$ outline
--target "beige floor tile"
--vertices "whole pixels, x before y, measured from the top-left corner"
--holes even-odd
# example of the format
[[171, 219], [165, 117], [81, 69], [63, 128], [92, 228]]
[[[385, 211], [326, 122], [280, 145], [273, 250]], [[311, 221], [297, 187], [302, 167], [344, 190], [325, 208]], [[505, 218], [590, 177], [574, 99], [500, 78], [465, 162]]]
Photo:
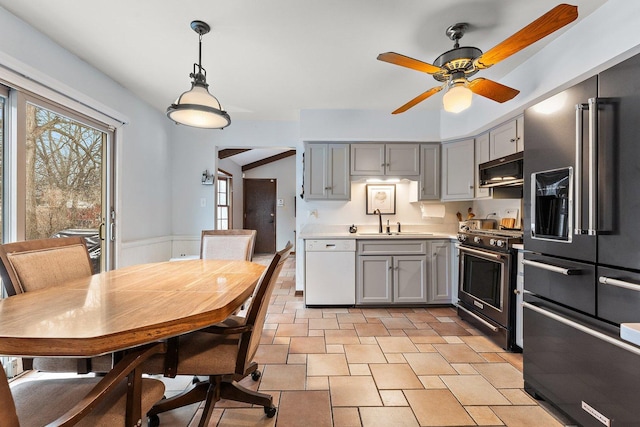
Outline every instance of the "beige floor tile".
[[322, 318], [323, 314], [321, 309], [298, 309], [295, 313], [296, 318]]
[[315, 376], [313, 377], [307, 377], [306, 384], [306, 390], [329, 390], [328, 376]]
[[380, 390], [379, 392], [384, 406], [408, 406], [408, 403], [406, 399], [402, 390]]
[[387, 359], [387, 363], [406, 363], [406, 359], [404, 357], [402, 353], [385, 353], [385, 358]]
[[310, 426], [319, 427], [332, 427], [332, 421], [331, 406], [329, 398], [329, 391], [284, 391], [281, 396], [277, 416], [279, 425], [291, 427], [306, 427]]
[[522, 372], [523, 368], [523, 357], [522, 353], [504, 353], [500, 355], [505, 359], [505, 360], [511, 364], [517, 369]]
[[359, 345], [345, 345], [345, 353], [349, 363], [388, 363], [378, 344], [361, 344]]
[[382, 402], [380, 399], [373, 377], [367, 376], [334, 376], [329, 378], [329, 382], [332, 406], [382, 406]]
[[289, 354], [287, 361], [287, 364], [306, 364], [307, 362], [307, 354]]
[[389, 318], [381, 318], [383, 325], [388, 329], [415, 329], [415, 325], [408, 319], [403, 316], [402, 318], [397, 318], [393, 317]]
[[494, 387], [485, 379], [479, 375], [459, 375], [455, 376], [443, 375], [441, 379], [462, 405], [510, 405], [511, 403]]
[[499, 391], [514, 405], [537, 405], [537, 402], [527, 393], [522, 389], [500, 389]]
[[259, 407], [255, 408], [250, 408], [228, 409], [225, 410], [218, 424], [209, 423], [210, 426], [225, 427], [234, 427], [246, 425], [246, 426], [267, 427], [271, 427], [275, 426], [277, 414], [276, 417], [268, 418], [265, 414], [263, 408]]
[[307, 357], [307, 376], [320, 376], [343, 375], [349, 375], [349, 370], [346, 359], [345, 354], [309, 354]]
[[462, 341], [460, 337], [454, 336], [443, 336], [443, 339], [449, 344], [460, 344], [465, 342], [463, 341]]
[[502, 353], [501, 353], [482, 352], [484, 353], [479, 353], [487, 362], [494, 363], [499, 363], [507, 361], [502, 357]]
[[451, 363], [451, 365], [459, 375], [476, 375], [479, 373], [475, 370], [474, 365], [467, 363]]
[[473, 365], [476, 370], [496, 388], [524, 388], [523, 374], [510, 364], [505, 362], [506, 363], [491, 363], [475, 364]]
[[272, 344], [282, 345], [286, 345], [288, 346], [290, 342], [290, 337], [286, 336], [287, 337], [275, 337], [274, 336]]
[[326, 353], [344, 353], [344, 345], [340, 344], [328, 344], [330, 345], [326, 345]]
[[350, 375], [355, 376], [362, 376], [360, 375], [370, 376], [371, 372], [368, 364], [349, 364]]
[[268, 323], [294, 323], [295, 318], [295, 314], [270, 313], [269, 315], [268, 313], [265, 322]]
[[425, 389], [445, 389], [448, 387], [442, 381], [439, 376], [435, 375], [423, 375], [418, 377], [422, 384]]
[[360, 417], [359, 413], [358, 408], [347, 408], [333, 407], [333, 413], [334, 427], [361, 427]]
[[361, 314], [363, 313], [340, 313], [342, 314], [337, 314], [337, 319], [340, 324], [345, 323], [367, 323], [367, 322], [366, 318]]
[[410, 405], [418, 421], [421, 426], [465, 426], [476, 425], [473, 420], [449, 390], [406, 390], [405, 394]]
[[481, 363], [485, 360], [481, 357], [468, 346], [465, 344], [434, 344], [434, 348], [446, 359], [451, 363]]
[[309, 319], [309, 329], [331, 329], [336, 330], [340, 328], [336, 319], [334, 318], [325, 318], [321, 319]]
[[280, 324], [276, 332], [276, 337], [282, 337], [303, 336], [308, 336], [308, 324]]
[[264, 367], [259, 389], [260, 390], [304, 390], [306, 375], [306, 365], [296, 365], [288, 364], [286, 365], [268, 365]]
[[370, 324], [372, 323], [363, 324], [357, 323], [359, 324], [354, 324], [355, 329], [359, 337], [367, 337], [388, 336], [389, 333], [386, 327], [382, 324]]
[[289, 345], [260, 345], [257, 350], [255, 360], [259, 365], [270, 364], [282, 364], [286, 363], [289, 349]]
[[417, 376], [418, 375], [453, 375], [457, 373], [446, 360], [438, 353], [408, 353], [403, 355]]
[[341, 329], [339, 330], [326, 330], [324, 335], [326, 344], [359, 344], [360, 342], [358, 336], [354, 330], [347, 330]]
[[363, 310], [362, 312], [366, 319], [373, 318], [388, 317], [390, 316], [388, 310], [383, 308], [370, 308], [372, 309]]
[[453, 322], [434, 322], [428, 324], [441, 335], [446, 336], [462, 336], [471, 335], [468, 331], [457, 323]]
[[415, 323], [419, 322], [423, 323], [434, 322], [436, 321], [436, 318], [432, 315], [427, 312], [416, 312], [412, 313], [409, 313], [405, 314], [405, 317]]
[[467, 406], [465, 408], [470, 415], [477, 424], [481, 426], [499, 426], [503, 424], [499, 417], [492, 411], [490, 407], [486, 406]]
[[360, 342], [360, 344], [377, 345], [377, 341], [375, 336], [370, 336], [366, 337], [361, 337], [359, 338]]
[[542, 426], [547, 427], [560, 427], [563, 425], [542, 408], [538, 406], [498, 406], [491, 408], [496, 414], [507, 426], [522, 427], [538, 427]]
[[408, 364], [371, 364], [370, 368], [378, 389], [380, 390], [389, 389], [421, 389], [423, 388], [422, 384], [414, 372]]
[[384, 426], [405, 427], [418, 427], [419, 425], [412, 411], [409, 407], [360, 407], [360, 414], [363, 427], [380, 427]]
[[381, 348], [384, 353], [397, 353], [414, 352], [418, 352], [418, 350], [411, 340], [407, 336], [403, 337], [376, 337], [376, 339]]
[[496, 353], [503, 352], [505, 351], [498, 345], [484, 336], [465, 336], [460, 338], [476, 352], [492, 352]]
[[289, 348], [289, 352], [294, 354], [297, 353], [325, 353], [326, 349], [324, 336], [320, 337], [291, 337]]

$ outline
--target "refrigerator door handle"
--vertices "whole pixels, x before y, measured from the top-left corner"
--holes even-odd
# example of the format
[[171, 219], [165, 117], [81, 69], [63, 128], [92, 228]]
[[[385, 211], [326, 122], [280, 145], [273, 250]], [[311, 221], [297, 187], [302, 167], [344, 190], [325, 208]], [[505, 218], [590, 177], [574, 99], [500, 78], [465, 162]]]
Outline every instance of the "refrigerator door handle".
[[589, 112], [589, 148], [588, 159], [589, 163], [588, 180], [588, 186], [589, 190], [588, 199], [588, 224], [587, 235], [597, 235], [598, 219], [598, 189], [597, 185], [598, 169], [598, 98], [591, 98], [588, 100]]
[[526, 259], [522, 261], [522, 265], [527, 265], [536, 268], [564, 275], [577, 275], [581, 274], [581, 270], [577, 268], [567, 268], [545, 263]]
[[600, 276], [599, 281], [601, 284], [610, 285], [631, 290], [633, 291], [640, 292], [640, 284], [630, 282], [604, 276]]
[[613, 338], [607, 335], [576, 322], [527, 302], [523, 302], [523, 307], [529, 309], [549, 318], [553, 319], [570, 327], [576, 329], [596, 338], [640, 356], [640, 348]]
[[575, 218], [574, 222], [575, 226], [574, 231], [574, 235], [579, 235], [586, 234], [586, 230], [582, 229], [582, 170], [583, 148], [583, 140], [584, 136], [583, 131], [583, 109], [589, 109], [589, 104], [578, 104], [575, 106], [576, 116], [576, 127], [575, 154], [576, 152], [575, 163], [574, 190], [574, 208]]

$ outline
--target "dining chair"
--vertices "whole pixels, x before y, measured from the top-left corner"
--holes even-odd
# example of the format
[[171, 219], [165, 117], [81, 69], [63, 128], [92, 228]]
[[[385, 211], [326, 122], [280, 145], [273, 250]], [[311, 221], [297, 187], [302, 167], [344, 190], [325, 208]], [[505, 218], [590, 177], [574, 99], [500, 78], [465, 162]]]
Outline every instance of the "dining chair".
[[54, 425], [59, 426], [104, 426], [104, 427], [141, 425], [142, 419], [152, 406], [163, 397], [165, 387], [162, 381], [149, 378], [142, 378], [140, 366], [151, 355], [164, 351], [167, 346], [163, 343], [157, 343], [133, 350], [125, 355], [114, 369], [103, 377], [84, 377], [28, 380], [24, 380], [12, 387], [8, 383], [4, 370], [0, 368], [0, 426], [6, 427]]
[[[91, 260], [83, 237], [66, 237], [62, 238], [39, 239], [8, 243], [0, 245], [0, 278], [9, 297], [25, 292], [51, 287], [59, 286], [72, 280], [91, 276], [93, 274]], [[49, 358], [22, 359], [26, 369], [33, 369], [52, 372], [74, 372], [81, 373], [109, 371], [113, 365], [112, 355], [104, 355], [89, 359]]]
[[168, 343], [168, 349], [164, 358], [158, 355], [151, 358], [144, 366], [144, 372], [151, 374], [162, 373], [166, 376], [185, 375], [207, 376], [208, 380], [199, 382], [183, 393], [157, 403], [149, 413], [151, 426], [160, 424], [157, 414], [204, 400], [206, 405], [198, 425], [202, 427], [207, 425], [216, 402], [222, 399], [238, 401], [263, 406], [267, 417], [273, 417], [276, 412], [272, 396], [245, 388], [237, 382], [250, 375], [256, 382], [262, 374], [257, 370], [257, 364], [253, 359], [260, 342], [270, 298], [283, 265], [291, 251], [292, 245], [289, 241], [284, 249], [276, 253], [261, 277], [254, 292], [245, 317], [232, 315], [222, 322], [208, 328], [179, 337]]
[[235, 229], [229, 230], [203, 230], [201, 236], [200, 259], [241, 260], [252, 261], [257, 231], [255, 230]]

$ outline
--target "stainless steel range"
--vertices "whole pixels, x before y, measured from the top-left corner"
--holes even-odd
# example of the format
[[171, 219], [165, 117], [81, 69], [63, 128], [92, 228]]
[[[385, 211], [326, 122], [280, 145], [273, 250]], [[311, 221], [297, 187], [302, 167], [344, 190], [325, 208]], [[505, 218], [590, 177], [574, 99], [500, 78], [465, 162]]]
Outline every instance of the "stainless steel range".
[[460, 255], [459, 262], [458, 316], [468, 321], [485, 333], [504, 349], [512, 351], [520, 351], [519, 347], [515, 344], [515, 296], [516, 270], [515, 266], [516, 254], [512, 245], [523, 242], [521, 230], [475, 229], [462, 222], [458, 235]]

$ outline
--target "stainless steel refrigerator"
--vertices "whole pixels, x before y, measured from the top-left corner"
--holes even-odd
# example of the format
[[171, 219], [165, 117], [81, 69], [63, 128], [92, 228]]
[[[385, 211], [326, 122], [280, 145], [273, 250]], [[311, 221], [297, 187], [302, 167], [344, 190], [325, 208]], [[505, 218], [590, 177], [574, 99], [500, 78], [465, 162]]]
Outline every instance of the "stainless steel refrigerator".
[[583, 426], [637, 426], [640, 422], [640, 347], [620, 337], [621, 323], [640, 322], [640, 160], [640, 56], [635, 56], [604, 71], [525, 111], [524, 196], [525, 215], [524, 308], [524, 377], [526, 390], [534, 396], [544, 398]]

